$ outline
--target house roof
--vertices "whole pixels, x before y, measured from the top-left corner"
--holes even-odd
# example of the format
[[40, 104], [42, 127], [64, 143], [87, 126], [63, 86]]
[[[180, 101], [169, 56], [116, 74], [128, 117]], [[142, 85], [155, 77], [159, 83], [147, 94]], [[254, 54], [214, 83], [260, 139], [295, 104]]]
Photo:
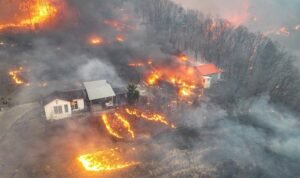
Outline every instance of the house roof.
[[201, 74], [202, 75], [204, 76], [211, 75], [219, 73], [223, 72], [222, 71], [222, 70], [218, 68], [215, 64], [209, 63], [210, 64], [205, 64], [197, 66], [196, 67], [197, 69]]
[[87, 92], [87, 94], [90, 100], [95, 100], [110, 97], [116, 96], [116, 95], [112, 88], [110, 84], [108, 84], [106, 80], [97, 80], [99, 81], [84, 82], [84, 85]]
[[75, 90], [73, 91], [56, 91], [48, 95], [42, 99], [42, 103], [45, 105], [51, 102], [56, 99], [62, 99], [60, 100], [70, 101], [76, 99], [84, 99], [85, 95], [84, 96], [84, 91], [82, 90]]

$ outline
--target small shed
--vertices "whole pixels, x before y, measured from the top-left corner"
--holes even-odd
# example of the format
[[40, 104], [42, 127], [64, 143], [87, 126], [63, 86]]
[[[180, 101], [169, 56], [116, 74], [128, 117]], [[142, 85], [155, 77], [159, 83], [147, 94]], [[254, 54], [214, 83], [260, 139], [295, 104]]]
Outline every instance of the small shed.
[[84, 86], [88, 97], [91, 111], [94, 112], [101, 111], [114, 106], [115, 100], [116, 95], [111, 85], [105, 80], [98, 80], [96, 81], [84, 82]]

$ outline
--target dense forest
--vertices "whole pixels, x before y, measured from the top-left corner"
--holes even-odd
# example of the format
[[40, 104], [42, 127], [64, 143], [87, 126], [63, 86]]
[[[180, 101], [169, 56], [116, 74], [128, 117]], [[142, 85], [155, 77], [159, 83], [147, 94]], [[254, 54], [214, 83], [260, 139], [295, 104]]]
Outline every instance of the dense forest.
[[197, 59], [215, 63], [224, 70], [224, 74], [225, 84], [223, 83], [222, 91], [218, 91], [222, 96], [223, 103], [236, 103], [240, 100], [248, 99], [254, 96], [269, 94], [272, 101], [281, 103], [291, 108], [296, 110], [300, 109], [300, 92], [298, 89], [300, 85], [300, 75], [299, 70], [294, 64], [296, 57], [290, 55], [278, 44], [262, 34], [256, 34], [249, 32], [247, 28], [242, 26], [234, 27], [227, 21], [223, 19], [206, 16], [197, 11], [184, 9], [180, 6], [168, 0], [147, 0], [143, 1], [134, 1], [138, 13], [147, 27], [150, 38], [155, 38], [161, 43], [169, 43], [174, 48], [191, 53]]

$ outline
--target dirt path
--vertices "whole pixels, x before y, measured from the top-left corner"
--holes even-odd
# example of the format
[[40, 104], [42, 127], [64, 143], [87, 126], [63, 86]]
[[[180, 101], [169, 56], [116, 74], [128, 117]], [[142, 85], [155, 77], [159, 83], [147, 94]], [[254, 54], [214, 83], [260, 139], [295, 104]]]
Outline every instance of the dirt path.
[[29, 103], [27, 104], [19, 105], [12, 108], [7, 111], [4, 111], [4, 112], [0, 114], [0, 144], [3, 138], [11, 127], [12, 127], [15, 122], [28, 112], [29, 112], [39, 107], [39, 104], [37, 103]]

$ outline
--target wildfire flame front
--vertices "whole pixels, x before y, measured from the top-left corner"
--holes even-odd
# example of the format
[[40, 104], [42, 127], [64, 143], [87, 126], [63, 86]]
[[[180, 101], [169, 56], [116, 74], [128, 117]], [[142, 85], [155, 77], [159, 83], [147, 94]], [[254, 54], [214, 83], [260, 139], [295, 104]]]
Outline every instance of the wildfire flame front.
[[128, 161], [124, 160], [119, 151], [116, 147], [115, 149], [112, 149], [103, 151], [99, 151], [99, 152], [82, 155], [77, 158], [77, 160], [81, 163], [85, 170], [95, 172], [106, 171], [110, 171], [122, 169], [127, 168], [131, 166], [137, 165], [140, 163], [138, 162], [132, 161]]

